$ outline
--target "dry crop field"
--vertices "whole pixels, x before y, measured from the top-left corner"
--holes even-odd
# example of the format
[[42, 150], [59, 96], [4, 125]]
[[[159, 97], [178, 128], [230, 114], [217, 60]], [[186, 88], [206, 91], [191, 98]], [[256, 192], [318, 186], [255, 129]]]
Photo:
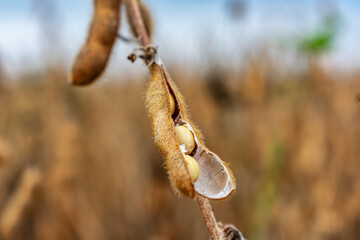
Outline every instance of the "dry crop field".
[[[179, 198], [172, 193], [163, 165], [163, 160], [153, 144], [149, 122], [145, 112], [143, 95], [146, 83], [138, 84], [144, 80], [130, 79], [122, 82], [110, 81], [82, 89], [70, 88], [66, 81], [67, 70], [60, 67], [30, 73], [25, 71], [16, 81], [8, 82], [4, 74], [1, 79], [0, 106], [0, 226], [1, 239], [206, 239], [207, 235], [198, 209], [192, 200]], [[195, 122], [200, 126], [209, 146], [230, 164], [237, 181], [237, 191], [227, 200], [213, 203], [217, 216], [221, 221], [230, 222], [239, 227], [248, 239], [360, 239], [360, 147], [360, 104], [356, 99], [360, 86], [360, 73], [343, 74], [326, 71], [316, 64], [304, 72], [297, 74], [280, 71], [260, 56], [252, 60], [241, 70], [218, 68], [203, 74], [183, 75], [181, 68], [174, 66], [169, 70], [183, 92]], [[120, 79], [124, 76], [113, 76]]]
[[[152, 13], [141, 0], [96, 0], [93, 18], [88, 33], [72, 67], [66, 62], [65, 51], [60, 39], [61, 18], [57, 15], [55, 1], [33, 0], [37, 13], [43, 63], [40, 68], [24, 68], [9, 76], [4, 66], [8, 59], [0, 58], [0, 240], [71, 240], [138, 239], [161, 240], [208, 239], [220, 232], [222, 238], [227, 225], [215, 223], [211, 229], [205, 213], [213, 213], [207, 199], [226, 198], [220, 201], [211, 200], [217, 219], [225, 224], [230, 223], [241, 230], [247, 240], [269, 239], [360, 240], [360, 70], [344, 70], [345, 62], [337, 68], [328, 68], [322, 60], [331, 50], [337, 36], [341, 17], [336, 10], [324, 16], [317, 33], [292, 42], [297, 46], [293, 50], [284, 45], [277, 56], [270, 45], [251, 43], [251, 49], [223, 54], [221, 47], [215, 50], [216, 41], [204, 33], [203, 44], [198, 46], [203, 52], [203, 59], [196, 65], [184, 67], [183, 60], [166, 56], [168, 75], [162, 61], [157, 61], [157, 49], [149, 44], [156, 25], [151, 20]], [[128, 41], [130, 60], [144, 61], [149, 67], [150, 77], [142, 70], [132, 75], [105, 72], [106, 82], [101, 79], [87, 87], [80, 88], [70, 85], [86, 85], [96, 80], [105, 70], [117, 43]], [[130, 40], [122, 37], [120, 15], [127, 12], [128, 30], [134, 35]], [[190, 138], [190, 147], [180, 144], [179, 123]], [[245, 6], [239, 1], [237, 7], [238, 13], [244, 14]], [[191, 116], [186, 115], [181, 95], [183, 95]], [[132, 51], [131, 41], [145, 48]], [[230, 54], [243, 57], [242, 61], [230, 59]], [[206, 190], [204, 195], [195, 185], [196, 181]], [[197, 126], [201, 129], [207, 148], [202, 142]], [[202, 172], [207, 181], [199, 181]], [[223, 162], [208, 150], [220, 155]], [[119, 6], [126, 7], [126, 11], [119, 11]], [[185, 195], [180, 198], [173, 190]], [[191, 170], [187, 160], [193, 163]]]

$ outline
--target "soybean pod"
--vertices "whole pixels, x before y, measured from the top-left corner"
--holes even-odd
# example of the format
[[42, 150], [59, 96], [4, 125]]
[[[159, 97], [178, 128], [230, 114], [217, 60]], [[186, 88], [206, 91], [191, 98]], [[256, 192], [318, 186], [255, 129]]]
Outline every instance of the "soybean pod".
[[118, 33], [120, 17], [120, 6], [121, 0], [94, 0], [94, 6], [95, 6], [92, 23], [89, 30], [87, 39], [78, 54], [73, 65], [70, 78], [70, 82], [75, 85], [86, 85], [93, 82], [103, 73], [111, 54], [112, 49]]
[[149, 117], [152, 123], [152, 128], [155, 142], [165, 160], [166, 167], [172, 187], [174, 191], [194, 199], [196, 193], [210, 199], [222, 199], [228, 197], [235, 189], [235, 181], [232, 173], [227, 164], [220, 159], [216, 154], [207, 149], [202, 140], [201, 134], [191, 121], [184, 102], [183, 97], [163, 65], [155, 62], [149, 66], [150, 72], [150, 82], [146, 94], [146, 105]]

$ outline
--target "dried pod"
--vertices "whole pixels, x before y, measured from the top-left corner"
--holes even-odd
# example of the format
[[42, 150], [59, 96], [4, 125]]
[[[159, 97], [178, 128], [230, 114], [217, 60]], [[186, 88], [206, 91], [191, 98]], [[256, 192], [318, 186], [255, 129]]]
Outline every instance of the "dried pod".
[[[223, 161], [215, 154], [206, 148], [201, 139], [201, 135], [191, 122], [188, 116], [183, 98], [176, 86], [163, 66], [153, 63], [150, 67], [150, 73], [151, 77], [148, 89], [146, 93], [146, 104], [149, 116], [152, 123], [155, 141], [165, 159], [167, 169], [171, 184], [174, 190], [192, 198], [195, 196], [195, 192], [205, 197], [212, 199], [222, 199], [228, 197], [235, 189], [235, 182], [231, 171]], [[199, 167], [200, 171], [198, 179], [194, 182], [191, 177], [190, 170], [185, 161], [185, 153], [181, 148], [175, 132], [175, 126], [184, 126], [192, 132], [196, 144], [194, 150], [188, 155], [195, 159]], [[169, 94], [173, 95], [175, 102], [175, 112], [171, 115], [171, 108], [169, 98]]]
[[[154, 28], [152, 16], [150, 11], [144, 3], [143, 3], [139, 0], [138, 0], [138, 4], [140, 13], [146, 30], [148, 37], [151, 39], [153, 35]], [[130, 10], [128, 6], [126, 8], [127, 14], [127, 18], [130, 28], [132, 35], [136, 38], [138, 38], [138, 35], [136, 31], [135, 24], [133, 21], [133, 18], [131, 18]]]
[[175, 110], [175, 101], [173, 96], [171, 95], [173, 94], [169, 94], [170, 108], [170, 112], [171, 116], [174, 114]]
[[76, 58], [72, 68], [70, 79], [70, 82], [75, 85], [86, 85], [93, 82], [103, 73], [111, 54], [112, 48], [116, 39], [118, 31], [120, 18], [119, 13], [121, 0], [94, 0], [95, 9], [92, 21], [86, 42], [82, 47]]

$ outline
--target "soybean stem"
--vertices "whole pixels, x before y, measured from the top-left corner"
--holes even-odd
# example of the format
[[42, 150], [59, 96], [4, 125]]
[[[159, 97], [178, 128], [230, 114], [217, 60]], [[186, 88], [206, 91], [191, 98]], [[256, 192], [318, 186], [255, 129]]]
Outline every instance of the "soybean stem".
[[217, 222], [214, 214], [213, 209], [208, 199], [199, 195], [196, 195], [196, 199], [198, 203], [199, 207], [204, 219], [207, 229], [209, 233], [210, 237], [211, 240], [222, 240], [223, 238], [223, 233], [219, 226]]
[[130, 16], [131, 17], [134, 24], [135, 30], [138, 36], [139, 36], [139, 40], [142, 46], [145, 47], [148, 45], [149, 45], [150, 41], [146, 31], [142, 16], [141, 16], [139, 8], [138, 0], [126, 0], [126, 3], [129, 10]]
[[[211, 240], [223, 240], [223, 233], [218, 225], [212, 208], [208, 199], [199, 195], [195, 196], [204, 219], [204, 221], [208, 230]], [[148, 46], [150, 42], [149, 38], [146, 31], [143, 20], [140, 13], [139, 7], [138, 0], [126, 0], [127, 7], [129, 8], [130, 17], [131, 17], [134, 24], [135, 30], [139, 38], [140, 44], [144, 47]]]

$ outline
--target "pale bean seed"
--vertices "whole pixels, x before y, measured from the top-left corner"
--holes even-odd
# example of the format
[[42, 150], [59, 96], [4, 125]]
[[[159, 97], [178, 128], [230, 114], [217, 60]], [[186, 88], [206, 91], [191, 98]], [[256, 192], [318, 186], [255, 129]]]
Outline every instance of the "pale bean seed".
[[192, 157], [188, 155], [185, 155], [185, 162], [189, 171], [191, 177], [194, 183], [195, 182], [196, 182], [199, 176], [200, 171], [199, 166], [195, 159]]
[[180, 146], [183, 145], [185, 145], [185, 154], [188, 154], [192, 152], [195, 147], [195, 140], [193, 134], [187, 127], [183, 126], [176, 126], [175, 129], [176, 134], [179, 141]]

